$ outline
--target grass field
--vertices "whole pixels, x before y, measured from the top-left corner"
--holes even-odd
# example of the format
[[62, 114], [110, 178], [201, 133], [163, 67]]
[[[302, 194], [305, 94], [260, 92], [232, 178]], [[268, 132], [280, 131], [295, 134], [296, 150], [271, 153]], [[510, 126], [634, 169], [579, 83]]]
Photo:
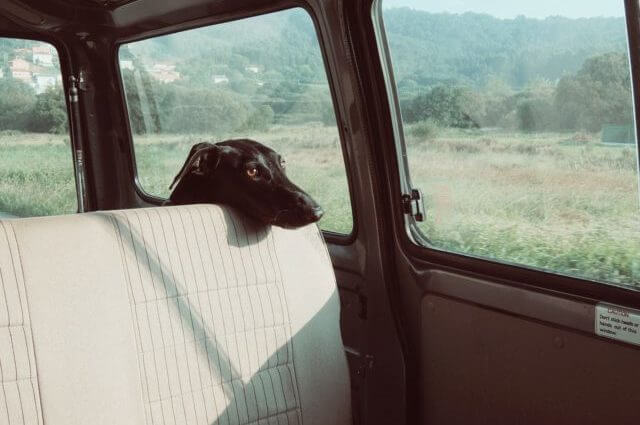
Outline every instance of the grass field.
[[[420, 228], [435, 247], [623, 285], [640, 285], [640, 218], [635, 153], [633, 146], [601, 146], [597, 137], [585, 134], [529, 134], [449, 130], [440, 130], [437, 137], [425, 138], [408, 136], [407, 147], [413, 183], [424, 191], [427, 219]], [[67, 213], [75, 210], [75, 195], [69, 148], [60, 136], [25, 134], [0, 134], [0, 210], [20, 216]], [[327, 213], [321, 224], [324, 229], [349, 233], [352, 221], [346, 181], [336, 129], [313, 126], [276, 128], [267, 132], [246, 135], [271, 146], [286, 157], [289, 176], [307, 190], [325, 207]], [[140, 180], [146, 192], [163, 196], [168, 195], [168, 186], [193, 143], [211, 139], [201, 135], [185, 136], [136, 136], [136, 152]]]
[[446, 249], [603, 281], [631, 285], [640, 285], [640, 215], [635, 150], [632, 145], [613, 146], [600, 144], [597, 135], [577, 134], [523, 134], [468, 132], [458, 131], [443, 131], [436, 137], [427, 140], [410, 136], [407, 141], [410, 169], [414, 185], [422, 188], [426, 196], [427, 221], [420, 227], [434, 246]]

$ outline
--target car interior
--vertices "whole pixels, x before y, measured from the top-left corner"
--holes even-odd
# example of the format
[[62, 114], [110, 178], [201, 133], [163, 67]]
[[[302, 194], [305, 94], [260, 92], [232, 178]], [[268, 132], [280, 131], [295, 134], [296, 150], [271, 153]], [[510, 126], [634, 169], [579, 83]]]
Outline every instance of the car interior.
[[[0, 229], [0, 425], [199, 424], [632, 424], [640, 421], [640, 367], [640, 224], [637, 133], [640, 107], [640, 7], [637, 0], [616, 1], [616, 15], [535, 18], [427, 10], [431, 2], [379, 0], [4, 0], [0, 1], [0, 94], [0, 146]], [[231, 207], [209, 204], [163, 206], [172, 180], [194, 142], [251, 136], [284, 154], [288, 176], [321, 203], [326, 214], [320, 223], [294, 229], [258, 225]], [[528, 43], [567, 44], [536, 69], [543, 47], [520, 54], [481, 56], [502, 30], [515, 53]], [[40, 129], [31, 117], [56, 103], [62, 115]], [[624, 99], [610, 107], [562, 116], [593, 101], [606, 102], [612, 92]], [[442, 113], [431, 99], [464, 99], [461, 111]], [[45, 199], [32, 211], [17, 201], [32, 193]], [[563, 180], [544, 167], [543, 160], [558, 161]], [[64, 161], [65, 185], [57, 185], [57, 160]], [[565, 36], [571, 24], [594, 37]], [[67, 202], [62, 209], [45, 209], [59, 197]], [[464, 62], [454, 52], [481, 52]], [[517, 82], [495, 83], [501, 71]], [[621, 68], [620, 90], [609, 86]], [[474, 81], [475, 67], [492, 68]], [[491, 122], [489, 109], [507, 111]], [[3, 186], [3, 167], [15, 177]], [[36, 108], [15, 116], [28, 101]], [[458, 69], [466, 85], [452, 83]], [[465, 224], [453, 220], [470, 209]], [[464, 193], [455, 185], [464, 178]]]

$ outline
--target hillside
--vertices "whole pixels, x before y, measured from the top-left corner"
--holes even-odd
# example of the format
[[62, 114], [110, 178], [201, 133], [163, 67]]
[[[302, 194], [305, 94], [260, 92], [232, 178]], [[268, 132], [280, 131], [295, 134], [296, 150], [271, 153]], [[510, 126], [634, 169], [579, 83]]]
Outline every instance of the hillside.
[[383, 14], [391, 51], [399, 60], [393, 64], [398, 82], [410, 79], [421, 85], [430, 85], [451, 80], [474, 85], [484, 84], [489, 77], [496, 77], [506, 82], [514, 89], [521, 89], [531, 81], [540, 78], [554, 81], [565, 75], [575, 73], [588, 57], [614, 51], [623, 52], [627, 47], [624, 18], [605, 18], [571, 19], [560, 17], [550, 17], [543, 20], [520, 17], [513, 19], [499, 19], [486, 15], [471, 13], [460, 14], [436, 14], [403, 8], [386, 10]]
[[[491, 77], [501, 79], [517, 90], [526, 86], [528, 82], [540, 78], [556, 81], [562, 76], [576, 72], [586, 58], [603, 53], [627, 50], [624, 18], [603, 18], [571, 19], [560, 17], [551, 17], [543, 20], [520, 17], [513, 19], [500, 19], [481, 14], [436, 14], [405, 8], [384, 10], [385, 25], [391, 49], [397, 61], [393, 64], [399, 85], [433, 86], [439, 83], [453, 81], [464, 84], [482, 85]], [[179, 64], [183, 75], [196, 77], [203, 74], [230, 73], [241, 70], [249, 64], [260, 64], [271, 79], [300, 79], [304, 81], [320, 81], [324, 71], [314, 35], [309, 31], [308, 18], [302, 11], [292, 11], [182, 33], [175, 37], [154, 39], [132, 45], [130, 51], [151, 61], [167, 61]]]

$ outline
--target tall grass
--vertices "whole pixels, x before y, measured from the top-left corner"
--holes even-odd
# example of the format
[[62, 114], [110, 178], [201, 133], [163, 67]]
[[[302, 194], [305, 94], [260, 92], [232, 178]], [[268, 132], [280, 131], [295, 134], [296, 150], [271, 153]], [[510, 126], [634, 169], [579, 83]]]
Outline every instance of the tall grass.
[[[428, 219], [419, 227], [434, 247], [616, 284], [640, 286], [640, 218], [635, 153], [633, 146], [606, 146], [599, 143], [597, 137], [586, 134], [528, 134], [438, 129], [427, 134], [407, 128], [407, 148], [413, 184], [423, 189]], [[0, 135], [0, 211], [22, 216], [61, 214], [75, 211], [75, 197], [70, 150], [61, 137], [29, 134]], [[269, 131], [245, 135], [271, 146], [286, 157], [288, 172], [292, 180], [308, 191], [324, 206], [327, 213], [320, 224], [323, 228], [348, 234], [352, 226], [351, 209], [339, 140], [334, 127], [278, 127]], [[168, 186], [193, 144], [203, 140], [218, 141], [230, 136], [184, 135], [136, 136], [136, 153], [139, 178], [144, 189], [152, 195], [167, 196]]]
[[527, 134], [450, 130], [442, 130], [437, 138], [409, 137], [407, 150], [413, 184], [422, 188], [426, 198], [427, 220], [419, 226], [433, 246], [445, 250], [460, 252], [553, 271], [564, 274], [625, 285], [640, 285], [640, 216], [635, 151], [631, 145], [612, 146], [599, 144], [597, 137], [580, 134]]
[[0, 135], [0, 212], [18, 216], [40, 216], [72, 213], [77, 210], [74, 173], [70, 149], [63, 136], [34, 134], [6, 133]]

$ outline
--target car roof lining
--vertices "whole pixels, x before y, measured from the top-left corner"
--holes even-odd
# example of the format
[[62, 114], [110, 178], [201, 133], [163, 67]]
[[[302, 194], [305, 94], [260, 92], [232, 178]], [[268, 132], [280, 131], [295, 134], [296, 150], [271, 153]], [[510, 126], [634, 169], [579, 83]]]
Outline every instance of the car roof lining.
[[143, 38], [156, 34], [215, 21], [231, 20], [238, 16], [249, 14], [264, 13], [286, 7], [305, 4], [299, 1], [239, 0], [129, 0], [48, 0], [44, 2], [36, 0], [3, 0], [0, 4], [0, 25], [2, 35], [16, 33], [44, 37], [55, 35], [65, 37], [76, 35], [81, 38], [107, 37], [120, 42]]

